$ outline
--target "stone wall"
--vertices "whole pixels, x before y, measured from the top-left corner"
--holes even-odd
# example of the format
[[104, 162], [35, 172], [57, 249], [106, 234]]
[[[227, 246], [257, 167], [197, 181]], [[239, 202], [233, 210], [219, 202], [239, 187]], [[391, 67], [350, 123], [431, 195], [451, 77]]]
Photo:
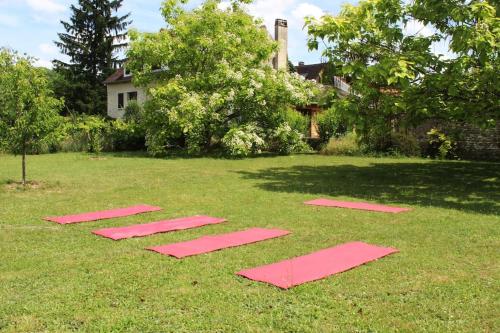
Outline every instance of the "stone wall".
[[484, 129], [468, 124], [449, 123], [437, 121], [430, 121], [416, 128], [415, 133], [424, 153], [428, 144], [427, 132], [434, 128], [446, 134], [456, 142], [456, 153], [460, 159], [500, 161], [500, 122], [496, 127], [488, 129]]

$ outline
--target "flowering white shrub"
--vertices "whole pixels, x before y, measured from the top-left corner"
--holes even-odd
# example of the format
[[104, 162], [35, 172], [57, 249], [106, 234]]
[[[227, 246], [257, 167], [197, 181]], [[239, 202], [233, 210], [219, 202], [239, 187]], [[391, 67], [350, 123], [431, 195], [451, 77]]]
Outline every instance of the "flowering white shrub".
[[[132, 45], [128, 53], [129, 58], [128, 67], [134, 75], [134, 83], [142, 86], [148, 90], [151, 97], [144, 107], [144, 126], [146, 130], [148, 150], [154, 154], [163, 154], [170, 146], [180, 146], [192, 153], [196, 153], [221, 142], [230, 155], [246, 155], [263, 149], [264, 142], [273, 141], [277, 151], [284, 153], [293, 151], [299, 144], [295, 141], [303, 139], [298, 131], [286, 131], [287, 112], [295, 107], [310, 104], [317, 90], [316, 84], [305, 80], [299, 75], [273, 69], [269, 64], [269, 60], [276, 50], [277, 44], [269, 38], [267, 32], [260, 28], [251, 16], [236, 4], [230, 9], [221, 12], [212, 1], [203, 2], [202, 6], [187, 12], [178, 6], [181, 2], [174, 0], [165, 3], [164, 13], [169, 28], [153, 34], [141, 34], [131, 31]], [[168, 70], [160, 72], [151, 70], [159, 65], [168, 66]]]
[[291, 128], [291, 126], [287, 123], [283, 123], [271, 133], [270, 138], [271, 145], [271, 149], [281, 154], [289, 154], [295, 152], [301, 152], [307, 150], [307, 144], [303, 140], [304, 136], [296, 130]]
[[259, 153], [263, 147], [265, 143], [263, 139], [257, 134], [257, 127], [253, 124], [249, 124], [247, 125], [233, 128], [228, 131], [222, 140], [223, 146], [225, 150], [229, 155], [233, 156], [242, 157], [247, 156], [252, 153]]

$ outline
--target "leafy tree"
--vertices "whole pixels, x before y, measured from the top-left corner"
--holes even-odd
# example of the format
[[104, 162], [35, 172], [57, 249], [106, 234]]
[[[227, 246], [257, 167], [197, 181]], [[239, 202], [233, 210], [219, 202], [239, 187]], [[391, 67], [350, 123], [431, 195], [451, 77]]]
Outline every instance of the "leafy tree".
[[499, 2], [495, 0], [446, 0], [440, 1], [414, 0], [408, 8], [408, 13], [415, 19], [434, 28], [442, 40], [446, 39], [450, 41], [450, 50], [454, 53], [454, 57], [442, 61], [442, 71], [429, 73], [417, 88], [410, 103], [423, 108], [429, 108], [435, 115], [445, 113], [447, 118], [457, 121], [471, 123], [481, 126], [492, 126], [500, 120], [500, 86], [497, 81], [500, 76], [500, 59], [499, 55], [500, 35], [500, 20], [498, 16]]
[[22, 155], [22, 183], [26, 186], [26, 155], [51, 137], [59, 123], [59, 111], [63, 102], [53, 97], [53, 93], [50, 89], [46, 74], [43, 70], [34, 67], [32, 58], [24, 57], [3, 48], [0, 52], [0, 144], [6, 149], [14, 153]]
[[106, 108], [106, 90], [102, 83], [114, 70], [120, 62], [117, 57], [117, 52], [123, 49], [127, 44], [125, 43], [126, 35], [125, 31], [130, 23], [129, 14], [121, 16], [116, 14], [122, 5], [123, 0], [79, 0], [77, 6], [71, 5], [72, 15], [69, 22], [60, 21], [67, 32], [59, 34], [59, 41], [55, 43], [70, 60], [70, 63], [54, 60], [56, 71], [62, 75], [56, 80], [58, 94], [65, 97], [68, 109], [77, 113], [96, 114], [103, 113]]
[[309, 44], [310, 48], [317, 48], [320, 39], [328, 43], [324, 54], [331, 60], [331, 70], [337, 70], [337, 75], [349, 77], [353, 93], [347, 99], [350, 103], [339, 101], [335, 107], [342, 112], [354, 123], [359, 134], [367, 141], [390, 135], [391, 130], [396, 120], [409, 120], [402, 92], [420, 79], [422, 75], [427, 72], [438, 59], [429, 49], [435, 37], [423, 37], [416, 35], [405, 35], [403, 31], [406, 18], [403, 2], [398, 0], [365, 0], [356, 5], [345, 5], [338, 17], [326, 16], [320, 21], [309, 18], [308, 23], [310, 37]]
[[[228, 10], [219, 10], [220, 0], [206, 0], [201, 6], [191, 11], [184, 10], [180, 1], [170, 0], [164, 2], [162, 11], [168, 27], [157, 33], [130, 32], [132, 43], [128, 55], [127, 68], [132, 71], [135, 83], [148, 88], [151, 99], [144, 107], [144, 117], [148, 148], [152, 154], [163, 154], [168, 146], [180, 145], [195, 153], [207, 148], [215, 142], [233, 142], [243, 131], [252, 132], [244, 135], [253, 139], [258, 132], [266, 140], [274, 136], [275, 130], [286, 121], [286, 113], [292, 105], [307, 104], [314, 92], [314, 85], [296, 74], [290, 74], [286, 71], [276, 71], [269, 66], [269, 60], [277, 49], [277, 45], [251, 16], [246, 13], [236, 0]], [[282, 145], [288, 145], [289, 140], [281, 140]], [[242, 129], [228, 132], [237, 126]], [[222, 140], [227, 134], [232, 137]], [[240, 148], [228, 151], [241, 151]]]
[[[363, 140], [371, 143], [378, 149], [386, 149], [392, 131], [415, 126], [430, 118], [438, 118], [455, 121], [463, 121], [485, 125], [494, 123], [499, 116], [499, 86], [496, 82], [499, 76], [498, 43], [500, 34], [499, 23], [492, 1], [441, 0], [417, 0], [410, 2], [398, 0], [364, 0], [355, 5], [345, 5], [338, 16], [328, 15], [320, 19], [309, 18], [307, 23], [310, 35], [309, 44], [310, 49], [317, 49], [320, 41], [324, 41], [327, 46], [325, 53], [337, 75], [347, 76], [354, 91], [345, 101], [338, 101], [336, 106], [356, 128]], [[451, 59], [432, 53], [433, 43], [449, 40], [451, 49], [458, 57]], [[428, 35], [410, 34], [404, 27], [411, 22], [420, 22], [432, 32]]]

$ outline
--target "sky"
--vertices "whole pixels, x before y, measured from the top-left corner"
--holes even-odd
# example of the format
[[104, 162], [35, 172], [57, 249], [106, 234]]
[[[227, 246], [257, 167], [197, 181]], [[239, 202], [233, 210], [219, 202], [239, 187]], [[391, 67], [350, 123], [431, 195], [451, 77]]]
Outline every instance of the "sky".
[[[78, 0], [0, 0], [0, 47], [7, 47], [37, 58], [37, 65], [51, 68], [52, 59], [67, 60], [60, 53], [53, 41], [58, 40], [57, 32], [64, 32], [60, 20], [68, 21], [70, 14], [69, 8], [71, 4], [76, 4]], [[287, 19], [289, 27], [289, 59], [296, 64], [301, 60], [307, 64], [321, 62], [321, 52], [309, 52], [307, 46], [307, 32], [303, 29], [304, 17], [311, 16], [320, 17], [326, 13], [331, 14], [337, 14], [340, 10], [343, 3], [357, 4], [355, 0], [257, 0], [247, 8], [251, 15], [262, 18], [274, 36], [274, 20], [278, 18]], [[132, 27], [142, 31], [154, 32], [159, 30], [165, 24], [160, 12], [162, 0], [124, 0], [119, 14], [131, 13]], [[415, 22], [407, 28], [412, 31], [418, 31], [423, 34], [430, 33], [429, 29]], [[190, 0], [189, 7], [198, 6], [203, 0]], [[437, 49], [445, 54], [444, 46], [437, 45]]]
[[[65, 60], [53, 42], [58, 39], [57, 32], [64, 32], [60, 20], [68, 20], [70, 14], [69, 5], [77, 3], [77, 0], [0, 0], [0, 47], [7, 47], [38, 58], [37, 65], [51, 68], [51, 62], [54, 58]], [[251, 14], [262, 19], [274, 35], [274, 20], [278, 18], [287, 19], [289, 23], [289, 57], [295, 63], [302, 61], [309, 63], [318, 63], [321, 58], [320, 52], [309, 52], [307, 46], [307, 35], [303, 28], [305, 16], [321, 16], [325, 13], [338, 13], [343, 2], [357, 3], [356, 1], [336, 0], [257, 0], [247, 8]], [[133, 22], [132, 27], [149, 32], [157, 31], [165, 25], [159, 9], [163, 0], [124, 0], [122, 9], [118, 12], [124, 14], [130, 12]], [[202, 0], [191, 0], [189, 6], [198, 6]]]

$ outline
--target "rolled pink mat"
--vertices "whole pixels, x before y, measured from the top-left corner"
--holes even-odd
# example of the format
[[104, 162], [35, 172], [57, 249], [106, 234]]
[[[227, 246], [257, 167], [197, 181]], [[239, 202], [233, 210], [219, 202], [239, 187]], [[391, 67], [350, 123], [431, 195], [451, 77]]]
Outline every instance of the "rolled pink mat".
[[307, 255], [255, 268], [243, 270], [237, 273], [239, 275], [255, 281], [265, 282], [276, 286], [283, 289], [286, 289], [309, 282], [325, 278], [338, 273], [343, 272], [394, 253], [399, 252], [397, 249], [381, 247], [368, 244], [361, 242], [352, 242], [323, 250]]
[[317, 199], [315, 200], [305, 202], [306, 205], [322, 206], [327, 207], [347, 208], [352, 209], [371, 211], [391, 213], [399, 213], [408, 211], [412, 210], [408, 208], [395, 207], [377, 204], [361, 202], [338, 201], [334, 200], [324, 199]]
[[207, 225], [221, 223], [226, 221], [225, 219], [206, 216], [195, 216], [191, 217], [183, 218], [155, 222], [146, 224], [133, 225], [124, 227], [110, 228], [103, 229], [92, 231], [93, 234], [116, 240], [126, 239], [128, 238], [149, 236], [155, 234], [175, 231], [195, 228]]
[[290, 234], [290, 232], [285, 230], [273, 229], [252, 228], [248, 230], [213, 236], [205, 236], [194, 240], [166, 245], [147, 248], [149, 250], [178, 258], [182, 258], [211, 252], [223, 249], [240, 246], [280, 237]]
[[162, 208], [153, 206], [145, 205], [138, 205], [125, 208], [114, 209], [94, 212], [71, 215], [56, 217], [47, 217], [43, 220], [54, 222], [61, 224], [69, 224], [87, 222], [108, 219], [130, 216], [149, 212], [153, 212], [162, 210]]

